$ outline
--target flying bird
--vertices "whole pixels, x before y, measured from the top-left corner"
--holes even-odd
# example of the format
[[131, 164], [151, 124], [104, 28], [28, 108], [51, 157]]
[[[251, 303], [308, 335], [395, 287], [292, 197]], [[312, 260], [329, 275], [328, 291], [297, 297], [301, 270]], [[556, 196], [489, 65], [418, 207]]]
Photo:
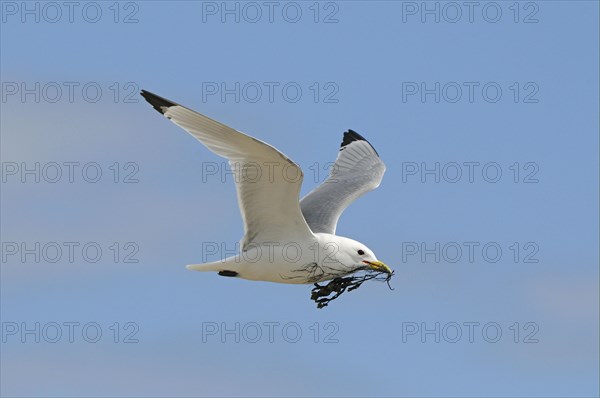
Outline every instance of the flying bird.
[[332, 280], [345, 281], [344, 290], [350, 279], [342, 278], [362, 270], [391, 276], [393, 272], [364, 244], [349, 238], [336, 235], [336, 225], [341, 214], [355, 199], [379, 186], [385, 171], [385, 166], [370, 143], [352, 129], [344, 133], [339, 153], [327, 179], [300, 201], [299, 195], [303, 177], [300, 167], [274, 147], [183, 106], [142, 89], [141, 94], [156, 110], [189, 133], [216, 154], [229, 160], [234, 177], [239, 205], [244, 223], [244, 236], [240, 243], [242, 253], [216, 262], [188, 265], [189, 270], [216, 272], [222, 276], [290, 284], [308, 284]]

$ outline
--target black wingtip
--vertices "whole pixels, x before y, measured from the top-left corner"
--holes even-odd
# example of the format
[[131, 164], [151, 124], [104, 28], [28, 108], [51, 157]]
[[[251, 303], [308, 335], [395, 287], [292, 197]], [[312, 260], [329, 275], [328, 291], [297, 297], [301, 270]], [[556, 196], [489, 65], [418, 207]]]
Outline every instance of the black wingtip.
[[378, 156], [379, 156], [377, 152], [373, 146], [362, 136], [350, 128], [348, 131], [344, 133], [343, 137], [343, 141], [342, 141], [340, 150], [343, 150], [345, 147], [353, 142], [358, 141], [364, 141], [368, 143]]
[[152, 107], [162, 114], [164, 114], [166, 110], [165, 108], [170, 108], [168, 107], [179, 105], [175, 103], [157, 95], [145, 90], [141, 90], [141, 94], [147, 102], [154, 106]]

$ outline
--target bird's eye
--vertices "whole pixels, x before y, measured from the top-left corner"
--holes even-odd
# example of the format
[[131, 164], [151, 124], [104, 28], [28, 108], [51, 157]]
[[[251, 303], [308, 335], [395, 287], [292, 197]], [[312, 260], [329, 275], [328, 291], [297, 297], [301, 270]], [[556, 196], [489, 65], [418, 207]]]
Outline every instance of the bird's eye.
[[358, 250], [358, 254], [360, 255], [364, 255], [366, 253], [362, 250]]

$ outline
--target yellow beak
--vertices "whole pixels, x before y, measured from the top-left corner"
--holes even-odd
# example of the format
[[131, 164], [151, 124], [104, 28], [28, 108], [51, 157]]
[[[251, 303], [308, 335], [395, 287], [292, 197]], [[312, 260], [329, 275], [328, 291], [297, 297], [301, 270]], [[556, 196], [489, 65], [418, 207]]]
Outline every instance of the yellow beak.
[[392, 270], [384, 263], [380, 261], [366, 261], [366, 260], [362, 262], [370, 266], [370, 268], [376, 271], [383, 272], [390, 274], [392, 274]]

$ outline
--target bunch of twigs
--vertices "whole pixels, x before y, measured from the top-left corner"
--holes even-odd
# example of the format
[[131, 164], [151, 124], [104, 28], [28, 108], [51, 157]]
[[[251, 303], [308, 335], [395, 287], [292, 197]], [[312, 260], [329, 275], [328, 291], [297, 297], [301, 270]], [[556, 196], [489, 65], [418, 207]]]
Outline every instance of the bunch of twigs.
[[[359, 275], [355, 274], [352, 276], [336, 278], [330, 281], [325, 285], [319, 285], [318, 283], [314, 283], [314, 287], [311, 292], [311, 300], [316, 302], [319, 309], [326, 307], [332, 301], [338, 298], [343, 293], [347, 291], [349, 292], [359, 288], [363, 283], [369, 280], [383, 281], [387, 283], [389, 288], [393, 290], [389, 282], [393, 275], [393, 272], [390, 274], [383, 272], [373, 270], [369, 270]], [[335, 293], [334, 295], [330, 297], [331, 293]]]

